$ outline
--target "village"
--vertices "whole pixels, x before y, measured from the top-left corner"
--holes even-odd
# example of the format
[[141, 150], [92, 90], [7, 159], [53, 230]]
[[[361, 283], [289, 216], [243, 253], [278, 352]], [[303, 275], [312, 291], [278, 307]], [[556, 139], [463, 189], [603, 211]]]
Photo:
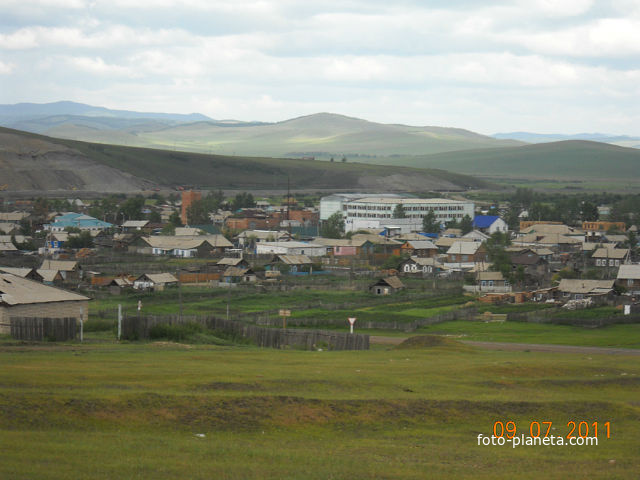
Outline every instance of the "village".
[[[0, 304], [0, 333], [10, 334], [12, 323], [19, 323], [21, 318], [78, 318], [90, 326], [100, 301], [110, 297], [136, 303], [138, 312], [166, 292], [180, 290], [180, 313], [188, 305], [190, 288], [211, 290], [227, 298], [226, 311], [205, 312], [230, 319], [228, 293], [232, 290], [260, 293], [272, 297], [273, 304], [262, 313], [298, 306], [294, 315], [307, 320], [288, 325], [324, 327], [347, 324], [340, 311], [328, 322], [327, 312], [320, 312], [323, 322], [304, 312], [306, 306], [290, 299], [277, 307], [282, 292], [299, 290], [356, 292], [363, 297], [353, 307], [371, 304], [377, 296], [403, 295], [412, 301], [454, 292], [459, 294], [449, 307], [456, 309], [464, 296], [477, 314], [479, 304], [485, 315], [464, 317], [504, 322], [508, 315], [497, 314], [508, 305], [520, 305], [518, 313], [540, 312], [542, 307], [554, 307], [549, 311], [591, 309], [586, 317], [616, 322], [613, 317], [638, 313], [637, 296], [640, 291], [640, 266], [637, 255], [637, 226], [603, 220], [584, 221], [578, 225], [567, 225], [558, 221], [528, 220], [526, 211], [521, 211], [516, 229], [510, 229], [495, 205], [479, 205], [464, 199], [407, 197], [395, 194], [334, 194], [298, 202], [293, 196], [254, 200], [251, 194], [242, 193], [225, 200], [220, 191], [204, 197], [200, 191], [184, 190], [168, 199], [135, 197], [112, 203], [111, 212], [104, 210], [102, 220], [89, 215], [108, 202], [103, 199], [89, 204], [79, 200], [24, 202], [13, 211], [0, 213], [0, 268], [2, 300]], [[377, 328], [384, 328], [387, 317], [366, 315]], [[243, 312], [242, 299], [234, 300], [233, 311]], [[419, 320], [429, 323], [437, 321], [426, 313]], [[178, 311], [172, 295], [167, 297]], [[279, 320], [266, 325], [279, 327]], [[246, 314], [234, 318], [247, 321]]]

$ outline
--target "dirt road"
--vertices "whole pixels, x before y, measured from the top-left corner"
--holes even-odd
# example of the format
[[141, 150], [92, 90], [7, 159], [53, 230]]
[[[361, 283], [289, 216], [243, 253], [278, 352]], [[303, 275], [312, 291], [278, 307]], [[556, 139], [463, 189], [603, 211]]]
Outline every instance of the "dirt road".
[[[481, 348], [496, 350], [519, 351], [551, 352], [556, 353], [600, 354], [621, 355], [629, 355], [640, 356], [640, 349], [635, 349], [616, 348], [600, 347], [576, 346], [565, 345], [543, 344], [514, 343], [502, 342], [487, 342], [469, 341], [461, 340], [461, 343]], [[373, 344], [386, 345], [396, 345], [401, 343], [409, 337], [399, 337], [371, 336], [369, 341]]]

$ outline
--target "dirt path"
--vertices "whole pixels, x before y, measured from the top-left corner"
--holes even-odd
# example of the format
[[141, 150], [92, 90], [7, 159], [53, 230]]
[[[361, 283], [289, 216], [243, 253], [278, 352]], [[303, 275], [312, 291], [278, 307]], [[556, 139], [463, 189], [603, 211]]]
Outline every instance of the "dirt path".
[[[566, 345], [542, 344], [515, 343], [503, 342], [491, 342], [469, 341], [461, 340], [462, 343], [481, 348], [496, 350], [519, 351], [528, 351], [562, 353], [596, 354], [631, 355], [640, 356], [640, 349], [611, 348], [605, 347], [574, 346]], [[371, 336], [369, 341], [373, 344], [386, 345], [396, 345], [401, 343], [409, 337], [401, 337]]]

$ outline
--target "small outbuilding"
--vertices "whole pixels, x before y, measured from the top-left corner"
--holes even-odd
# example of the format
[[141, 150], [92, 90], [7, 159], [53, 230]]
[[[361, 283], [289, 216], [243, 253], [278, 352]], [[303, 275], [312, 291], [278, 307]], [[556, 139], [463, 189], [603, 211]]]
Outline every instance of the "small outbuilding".
[[390, 277], [383, 278], [374, 283], [369, 286], [369, 292], [378, 295], [389, 295], [405, 288], [405, 286], [396, 275]]

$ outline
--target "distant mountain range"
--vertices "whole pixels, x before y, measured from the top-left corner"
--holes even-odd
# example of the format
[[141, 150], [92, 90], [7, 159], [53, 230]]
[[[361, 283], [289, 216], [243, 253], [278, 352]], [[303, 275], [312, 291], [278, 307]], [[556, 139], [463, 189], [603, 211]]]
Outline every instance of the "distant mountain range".
[[45, 105], [32, 104], [0, 105], [0, 126], [56, 137], [103, 143], [230, 155], [297, 157], [368, 156], [409, 155], [436, 153], [459, 150], [520, 145], [519, 141], [497, 139], [458, 128], [424, 127], [377, 123], [330, 113], [321, 113], [274, 123], [248, 122], [233, 120], [215, 120], [200, 114], [183, 115], [160, 113], [143, 113], [109, 109], [70, 102], [59, 102]]
[[[478, 187], [483, 183], [463, 175], [472, 175], [498, 179], [561, 179], [571, 182], [581, 179], [609, 186], [633, 183], [640, 179], [640, 148], [628, 148], [640, 138], [599, 134], [581, 134], [579, 140], [564, 140], [566, 136], [553, 134], [547, 135], [519, 132], [496, 135], [512, 138], [493, 138], [462, 129], [384, 124], [328, 113], [320, 113], [274, 123], [215, 120], [200, 114], [143, 113], [102, 108], [70, 102], [60, 102], [53, 104], [0, 105], [0, 125], [57, 138], [30, 137], [24, 132], [4, 132], [10, 148], [0, 142], [1, 177], [12, 171], [14, 186], [28, 187], [31, 177], [34, 190], [46, 184], [46, 175], [35, 172], [38, 162], [52, 171], [74, 171], [69, 160], [76, 155], [129, 175], [123, 184], [129, 190], [148, 184], [167, 185], [188, 184], [219, 188], [281, 188], [280, 181], [288, 175], [301, 188], [375, 188], [400, 191], [457, 190]], [[59, 159], [60, 144], [76, 153], [65, 150], [65, 168], [56, 170], [54, 157]], [[100, 186], [99, 178], [68, 182], [76, 189], [82, 184]], [[33, 147], [33, 138], [57, 146]], [[56, 185], [62, 189], [70, 175], [64, 174]], [[21, 170], [20, 162], [31, 165], [35, 171]], [[309, 160], [328, 160], [333, 157], [334, 163]]]
[[372, 191], [422, 192], [442, 190], [449, 191], [462, 191], [472, 188], [486, 188], [487, 182], [463, 175], [438, 170], [362, 164], [349, 162], [329, 162], [308, 160], [214, 155], [89, 143], [80, 141], [51, 138], [36, 134], [8, 129], [0, 127], [0, 183], [8, 191], [29, 191], [36, 195], [43, 191], [133, 192], [158, 188], [185, 185], [201, 189], [249, 189], [282, 190], [287, 188], [288, 180], [293, 189], [314, 189]]
[[614, 144], [616, 145], [636, 148], [640, 148], [640, 137], [635, 137], [623, 135], [613, 135], [598, 133], [583, 133], [570, 135], [558, 134], [542, 134], [526, 132], [511, 132], [509, 133], [498, 133], [491, 136], [497, 139], [507, 139], [516, 140], [528, 143], [541, 143], [562, 141], [569, 140], [583, 140]]

